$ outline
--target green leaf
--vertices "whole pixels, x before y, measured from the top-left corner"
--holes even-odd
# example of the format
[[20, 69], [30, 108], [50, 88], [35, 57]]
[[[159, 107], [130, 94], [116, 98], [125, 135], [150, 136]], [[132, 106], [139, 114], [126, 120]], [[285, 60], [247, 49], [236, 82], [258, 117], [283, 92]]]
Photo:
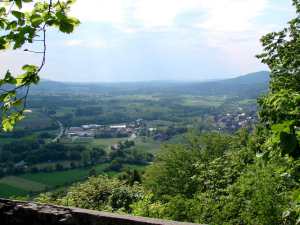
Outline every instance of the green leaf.
[[62, 20], [59, 26], [59, 29], [61, 32], [68, 33], [68, 34], [73, 32], [74, 28], [74, 24], [71, 23], [67, 20]]
[[293, 155], [298, 146], [298, 140], [296, 135], [295, 134], [285, 133], [287, 132], [282, 132], [280, 135], [280, 145], [282, 149], [284, 155], [285, 154]]
[[4, 7], [0, 7], [0, 17], [6, 14], [6, 8]]
[[38, 66], [32, 65], [27, 65], [29, 64], [25, 65], [22, 67], [22, 71], [23, 70], [30, 73], [36, 73], [38, 68], [36, 67]]
[[3, 37], [0, 37], [0, 50], [3, 50], [8, 48], [9, 44], [7, 40]]
[[17, 107], [21, 106], [23, 102], [22, 99], [17, 99], [19, 100], [14, 101], [12, 104], [13, 107]]
[[17, 82], [15, 78], [14, 78], [10, 72], [11, 71], [7, 71], [7, 74], [6, 72], [5, 76], [3, 80], [6, 82], [4, 83], [11, 84], [16, 84]]
[[14, 16], [19, 20], [24, 19], [25, 18], [25, 14], [19, 11], [13, 11], [11, 12], [13, 16]]
[[40, 15], [36, 14], [35, 14], [30, 17], [30, 21], [32, 24], [32, 25], [36, 27], [43, 23], [43, 19]]
[[25, 118], [23, 114], [23, 112], [16, 112], [18, 113], [13, 113], [9, 116], [4, 117], [2, 120], [2, 128], [5, 132], [9, 132], [13, 131], [14, 126], [16, 123], [17, 122]]
[[2, 126], [4, 131], [7, 132], [11, 132], [13, 129], [13, 124], [9, 118], [4, 118], [2, 121]]
[[15, 3], [18, 7], [20, 10], [22, 7], [22, 0], [14, 0]]

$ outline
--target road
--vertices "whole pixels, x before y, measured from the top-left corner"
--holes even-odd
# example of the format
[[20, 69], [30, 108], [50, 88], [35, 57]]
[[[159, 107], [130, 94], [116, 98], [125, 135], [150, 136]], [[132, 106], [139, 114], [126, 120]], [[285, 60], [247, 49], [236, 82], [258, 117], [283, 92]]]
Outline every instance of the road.
[[64, 129], [63, 124], [59, 121], [55, 119], [56, 122], [59, 126], [60, 127], [60, 131], [56, 138], [53, 139], [52, 142], [58, 142], [56, 141], [60, 140], [64, 133]]

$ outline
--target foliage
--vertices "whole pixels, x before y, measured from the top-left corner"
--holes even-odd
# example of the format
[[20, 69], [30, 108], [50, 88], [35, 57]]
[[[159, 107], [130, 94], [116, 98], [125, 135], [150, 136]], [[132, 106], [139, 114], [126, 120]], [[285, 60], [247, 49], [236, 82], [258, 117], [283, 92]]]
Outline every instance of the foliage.
[[296, 157], [300, 156], [299, 138], [297, 137], [296, 128], [300, 126], [300, 72], [299, 68], [300, 62], [300, 31], [299, 27], [300, 23], [300, 2], [297, 0], [293, 0], [293, 4], [296, 8], [297, 14], [298, 16], [290, 21], [288, 27], [279, 32], [273, 32], [263, 36], [261, 40], [264, 50], [262, 54], [258, 55], [258, 58], [270, 68], [271, 72], [270, 90], [268, 94], [260, 99], [259, 102], [261, 109], [260, 113], [261, 121], [269, 130], [271, 127], [275, 137], [275, 139], [279, 139], [279, 147], [282, 151], [283, 154], [288, 154]]
[[[42, 69], [45, 63], [46, 57], [46, 32], [49, 27], [57, 27], [62, 33], [71, 33], [74, 29], [75, 26], [79, 24], [78, 20], [68, 15], [70, 8], [74, 1], [70, 0], [63, 1], [55, 0], [43, 1], [39, 0], [35, 1], [31, 0], [7, 0], [9, 1], [0, 4], [0, 50], [13, 50], [22, 49], [25, 51], [33, 53], [41, 54], [42, 57], [40, 66], [27, 64], [22, 67], [23, 73], [21, 74], [13, 74], [8, 70], [0, 81], [0, 105], [2, 113], [2, 127], [4, 131], [12, 131], [15, 124], [17, 122], [24, 118], [25, 114], [24, 113], [27, 107], [27, 98], [30, 86], [39, 82], [39, 73]], [[37, 42], [43, 42], [43, 50], [38, 52], [23, 48], [33, 44]], [[30, 10], [25, 10], [25, 5], [29, 6]]]
[[[31, 172], [36, 173], [40, 171], [49, 172], [56, 170], [63, 170], [90, 165], [93, 165], [100, 162], [104, 162], [108, 160], [106, 153], [102, 148], [95, 148], [89, 149], [83, 146], [69, 146], [58, 143], [52, 143], [44, 144], [41, 140], [33, 141], [16, 141], [13, 143], [8, 144], [4, 144], [0, 149], [0, 166], [1, 164], [0, 173], [1, 176], [12, 174], [17, 174], [27, 172]], [[50, 165], [46, 167], [42, 167], [37, 165], [43, 163], [56, 163], [55, 167]], [[66, 163], [70, 165], [61, 165], [63, 164], [67, 164], [63, 161], [70, 161], [73, 163]]]
[[[230, 146], [218, 157], [207, 159], [199, 157], [194, 157], [188, 158], [191, 153], [186, 145], [180, 152], [173, 148], [168, 150], [169, 152], [157, 161], [146, 172], [145, 181], [145, 185], [150, 194], [146, 195], [143, 199], [133, 205], [133, 214], [143, 216], [154, 216], [167, 219], [213, 224], [281, 224], [285, 221], [282, 216], [285, 211], [289, 209], [290, 215], [294, 215], [298, 208], [291, 208], [292, 199], [290, 194], [299, 187], [297, 175], [299, 177], [297, 162], [291, 158], [274, 158], [266, 162], [264, 158], [256, 155], [253, 149], [257, 146], [252, 146], [255, 136], [246, 137], [247, 142], [245, 146], [240, 145], [240, 133], [231, 138]], [[193, 170], [186, 166], [181, 166], [189, 163], [195, 166]], [[202, 149], [197, 146], [199, 152], [208, 151], [208, 149]], [[172, 184], [172, 179], [176, 180], [176, 183]], [[190, 161], [192, 158], [194, 162]]]
[[89, 209], [109, 211], [121, 211], [129, 213], [131, 210], [130, 205], [143, 197], [144, 192], [141, 186], [137, 185], [130, 186], [125, 184], [121, 181], [115, 178], [109, 178], [105, 176], [99, 176], [97, 177], [90, 177], [86, 182], [74, 185], [67, 192], [67, 194], [59, 197], [55, 196], [50, 193], [42, 194], [36, 198], [36, 201], [44, 203], [51, 203], [63, 205], [68, 206], [79, 207]]
[[121, 180], [125, 181], [126, 184], [130, 185], [134, 185], [136, 183], [141, 183], [142, 181], [141, 175], [139, 171], [135, 169], [125, 168], [123, 172], [120, 174], [119, 174], [118, 178]]
[[194, 135], [190, 135], [187, 145], [178, 144], [165, 146], [159, 155], [157, 156], [154, 164], [150, 166], [145, 175], [145, 185], [159, 197], [166, 195], [181, 195], [189, 197], [192, 197], [198, 188], [199, 182], [195, 176], [200, 161], [206, 164], [213, 159], [225, 153], [229, 148], [231, 140], [230, 136], [217, 134], [205, 134], [200, 137]]
[[[275, 165], [262, 165], [259, 161], [253, 165], [248, 167], [234, 183], [225, 188], [223, 193], [216, 193], [215, 191], [211, 190], [199, 193], [196, 198], [198, 203], [195, 210], [197, 221], [205, 221], [211, 224], [282, 224], [282, 213], [289, 205], [288, 189], [290, 190], [293, 182], [291, 178], [286, 177], [274, 171], [277, 169]], [[206, 205], [203, 204], [205, 201]]]
[[143, 197], [141, 200], [134, 203], [132, 205], [133, 210], [132, 213], [137, 216], [151, 217], [154, 218], [166, 218], [165, 211], [165, 207], [163, 203], [161, 201], [157, 200], [155, 201], [152, 193], [149, 193], [144, 196]]
[[296, 224], [296, 225], [300, 224], [300, 192], [299, 188], [293, 192], [291, 196], [292, 196], [292, 200], [293, 200], [291, 205], [290, 208], [283, 213], [283, 218], [284, 224], [288, 225], [292, 225]]

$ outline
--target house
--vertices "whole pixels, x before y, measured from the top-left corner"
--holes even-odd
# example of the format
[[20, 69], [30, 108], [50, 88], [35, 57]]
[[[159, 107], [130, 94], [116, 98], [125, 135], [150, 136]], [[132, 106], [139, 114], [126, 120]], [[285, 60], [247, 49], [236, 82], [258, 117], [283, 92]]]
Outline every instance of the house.
[[98, 129], [104, 127], [103, 125], [93, 124], [89, 124], [87, 125], [82, 125], [81, 127], [86, 130], [89, 129]]
[[15, 167], [18, 168], [24, 168], [26, 166], [26, 162], [23, 160], [15, 164]]
[[121, 148], [120, 144], [114, 144], [110, 147], [112, 148], [110, 149], [115, 151], [120, 150], [120, 146]]
[[156, 128], [149, 128], [149, 130], [148, 128], [149, 132], [153, 132], [157, 130]]
[[110, 129], [120, 130], [121, 129], [126, 129], [127, 125], [125, 124], [121, 124], [123, 125], [112, 125], [111, 124]]
[[81, 127], [71, 127], [68, 129], [68, 133], [73, 133], [82, 132], [85, 130]]
[[70, 138], [75, 136], [80, 137], [94, 137], [95, 135], [95, 131], [91, 130], [85, 130], [81, 127], [71, 127], [66, 131], [66, 135]]

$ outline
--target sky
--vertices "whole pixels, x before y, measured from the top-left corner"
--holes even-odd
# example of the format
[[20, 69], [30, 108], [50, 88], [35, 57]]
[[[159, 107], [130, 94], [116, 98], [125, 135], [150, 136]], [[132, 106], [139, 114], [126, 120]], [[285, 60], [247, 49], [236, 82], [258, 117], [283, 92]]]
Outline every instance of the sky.
[[[41, 78], [59, 81], [88, 82], [113, 82], [167, 80], [188, 81], [198, 81], [227, 78], [267, 69], [254, 56], [262, 51], [259, 41], [261, 36], [272, 31], [277, 31], [286, 26], [287, 21], [294, 17], [295, 13], [290, 0], [77, 0], [70, 14], [80, 19], [81, 24], [72, 35], [61, 34], [56, 30], [48, 30], [48, 42], [47, 63], [41, 74]], [[21, 51], [6, 51], [0, 53], [0, 74], [8, 69], [17, 72], [24, 63], [38, 63], [40, 59], [34, 54]], [[38, 50], [40, 46], [32, 46], [33, 50]]]

